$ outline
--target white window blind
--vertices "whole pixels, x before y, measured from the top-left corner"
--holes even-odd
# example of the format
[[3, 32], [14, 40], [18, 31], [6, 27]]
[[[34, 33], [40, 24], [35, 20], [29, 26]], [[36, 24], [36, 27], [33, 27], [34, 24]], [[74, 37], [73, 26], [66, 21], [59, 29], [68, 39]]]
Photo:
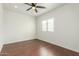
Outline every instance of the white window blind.
[[47, 25], [48, 23], [48, 31], [49, 31], [53, 32], [54, 30], [54, 19], [49, 19]]
[[54, 32], [54, 19], [52, 18], [53, 19], [43, 20], [42, 23], [42, 31], [45, 31]]
[[47, 31], [47, 21], [45, 20], [43, 21], [42, 22], [42, 31]]

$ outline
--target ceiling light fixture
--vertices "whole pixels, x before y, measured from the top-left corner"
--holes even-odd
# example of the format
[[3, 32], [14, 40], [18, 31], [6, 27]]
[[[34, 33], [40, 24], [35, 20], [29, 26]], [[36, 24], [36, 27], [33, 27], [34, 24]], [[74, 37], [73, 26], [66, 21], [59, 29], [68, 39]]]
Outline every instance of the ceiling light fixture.
[[32, 7], [32, 9], [35, 9], [37, 7]]

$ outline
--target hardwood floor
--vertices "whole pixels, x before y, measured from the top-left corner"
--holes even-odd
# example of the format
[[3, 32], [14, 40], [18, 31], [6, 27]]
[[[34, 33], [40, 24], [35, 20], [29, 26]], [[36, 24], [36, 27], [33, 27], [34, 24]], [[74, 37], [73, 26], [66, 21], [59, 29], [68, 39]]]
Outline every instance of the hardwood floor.
[[37, 39], [33, 39], [35, 40], [32, 40], [20, 42], [10, 44], [4, 45], [0, 55], [5, 56], [79, 56], [79, 53], [73, 51], [60, 47], [53, 44], [51, 44], [47, 42], [42, 41]]

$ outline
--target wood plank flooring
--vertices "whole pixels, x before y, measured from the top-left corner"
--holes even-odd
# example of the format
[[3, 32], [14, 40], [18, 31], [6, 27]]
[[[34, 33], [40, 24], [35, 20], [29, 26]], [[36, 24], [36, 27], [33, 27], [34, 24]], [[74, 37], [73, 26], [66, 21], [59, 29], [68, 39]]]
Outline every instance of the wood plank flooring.
[[57, 46], [53, 44], [51, 44], [47, 42], [42, 41], [37, 39], [33, 39], [35, 40], [32, 40], [20, 42], [10, 44], [4, 45], [0, 55], [3, 56], [79, 56], [79, 53], [77, 52], [72, 51], [61, 47]]

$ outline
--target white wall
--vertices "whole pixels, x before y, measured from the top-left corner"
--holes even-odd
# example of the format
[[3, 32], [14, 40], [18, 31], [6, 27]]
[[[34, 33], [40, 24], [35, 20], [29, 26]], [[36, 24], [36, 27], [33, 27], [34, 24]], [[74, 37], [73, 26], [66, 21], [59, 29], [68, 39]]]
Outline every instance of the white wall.
[[0, 52], [1, 50], [1, 49], [3, 45], [3, 11], [2, 4], [0, 4]]
[[[38, 38], [45, 41], [58, 45], [72, 50], [77, 51], [79, 52], [79, 4], [69, 4], [65, 5], [57, 9], [53, 10], [50, 12], [44, 15], [38, 17], [37, 22], [37, 38]], [[41, 21], [44, 20], [51, 19], [49, 18], [54, 18], [54, 32], [42, 32], [41, 29]]]
[[4, 28], [5, 36], [3, 37], [5, 37], [3, 41], [4, 41], [4, 44], [16, 42], [21, 41], [33, 39], [35, 38], [35, 18], [31, 16], [24, 14], [19, 13], [11, 11], [6, 9], [5, 11], [4, 9]]

